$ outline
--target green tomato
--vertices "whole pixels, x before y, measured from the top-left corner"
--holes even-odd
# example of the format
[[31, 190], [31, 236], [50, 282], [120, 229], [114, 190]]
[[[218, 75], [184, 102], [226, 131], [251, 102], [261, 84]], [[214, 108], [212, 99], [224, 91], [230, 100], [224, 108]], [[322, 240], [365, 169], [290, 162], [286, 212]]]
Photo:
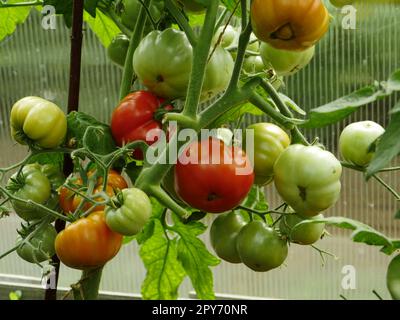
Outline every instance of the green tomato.
[[123, 189], [120, 194], [113, 198], [113, 203], [116, 208], [110, 206], [106, 207], [105, 213], [106, 223], [111, 230], [126, 236], [132, 236], [138, 234], [149, 220], [152, 213], [152, 206], [149, 198], [142, 190], [135, 188], [131, 188], [127, 189]]
[[260, 73], [263, 72], [266, 68], [262, 59], [261, 56], [250, 56], [245, 58], [243, 66], [243, 70], [247, 73], [252, 74]]
[[[220, 37], [221, 37], [221, 42], [220, 40], [219, 44], [221, 47], [226, 48], [232, 45], [237, 41], [238, 33], [235, 28], [230, 25], [225, 26], [225, 25], [218, 27], [213, 39], [213, 43], [214, 45], [218, 42]], [[222, 38], [221, 36], [222, 33]]]
[[117, 34], [119, 35], [115, 36], [110, 44], [107, 49], [107, 54], [111, 61], [112, 61], [119, 66], [123, 68], [124, 66], [127, 53], [129, 46], [130, 41], [128, 37], [126, 35], [122, 34]]
[[305, 146], [297, 144], [288, 147], [279, 157], [274, 166], [274, 180], [277, 191], [286, 203], [293, 208], [296, 213], [302, 216], [309, 217], [314, 216], [334, 205], [339, 198], [341, 187], [340, 179], [342, 171], [342, 167], [340, 163], [333, 154], [318, 147], [314, 146]]
[[[254, 154], [254, 162], [253, 164], [255, 176], [255, 183], [259, 185], [266, 185], [272, 181], [274, 172], [273, 168], [276, 161], [281, 154], [290, 144], [290, 138], [287, 133], [277, 126], [271, 123], [258, 123], [249, 126], [246, 131], [249, 130], [253, 130], [254, 136], [253, 146]], [[244, 142], [246, 143], [246, 137], [243, 138]]]
[[[20, 175], [14, 174], [10, 179], [7, 185], [7, 187], [14, 196], [26, 201], [30, 200], [42, 205], [46, 205], [51, 196], [51, 184], [49, 180], [41, 170], [40, 164], [30, 164], [23, 167]], [[47, 213], [31, 205], [23, 203], [19, 201], [13, 200], [11, 203], [16, 213], [24, 220], [29, 221], [42, 218], [43, 216], [47, 215]]]
[[[163, 31], [154, 31], [147, 35], [141, 42], [135, 52], [133, 58], [133, 65], [135, 73], [143, 84], [152, 92], [161, 97], [168, 99], [182, 98], [186, 95], [192, 67], [193, 51], [191, 46], [184, 32], [173, 29], [167, 29]], [[229, 54], [224, 49], [217, 47], [212, 56], [207, 66], [203, 86], [202, 99], [208, 99], [221, 92], [227, 87], [233, 70], [233, 61]]]
[[244, 264], [254, 271], [263, 272], [276, 268], [283, 264], [288, 254], [288, 247], [286, 241], [282, 239], [276, 231], [269, 227], [263, 221], [252, 221], [241, 229], [236, 239], [237, 249], [240, 258]]
[[11, 110], [10, 124], [11, 128], [11, 133], [13, 137], [17, 142], [22, 144], [33, 143], [42, 148], [56, 148], [64, 141], [67, 130], [67, 122], [66, 117], [62, 110], [55, 104], [39, 97], [30, 96], [21, 99], [14, 104]]
[[192, 13], [199, 14], [204, 12], [206, 8], [201, 4], [194, 0], [176, 0], [181, 3], [181, 4], [185, 10]]
[[330, 3], [334, 6], [338, 8], [341, 8], [346, 5], [350, 5], [354, 3], [354, 0], [330, 0]]
[[397, 255], [390, 263], [388, 267], [386, 279], [387, 281], [387, 286], [393, 300], [400, 300], [400, 255]]
[[184, 97], [187, 90], [192, 64], [192, 48], [184, 32], [173, 29], [167, 29], [163, 31], [153, 31], [146, 36], [140, 43], [133, 56], [133, 65], [135, 73], [140, 80], [150, 91], [163, 98], [172, 99], [180, 98]]
[[247, 51], [256, 52], [257, 54], [260, 50], [260, 43], [257, 37], [252, 33], [249, 40], [249, 43], [247, 47]]
[[262, 43], [260, 47], [260, 53], [265, 65], [270, 65], [276, 72], [278, 76], [287, 76], [292, 75], [299, 71], [309, 64], [313, 57], [315, 52], [315, 47], [313, 46], [303, 51], [292, 51], [277, 49], [266, 43]]
[[55, 248], [54, 244], [57, 233], [55, 229], [51, 224], [47, 224], [40, 229], [36, 234], [25, 243], [21, 244], [24, 238], [20, 237], [17, 240], [17, 245], [19, 245], [17, 250], [17, 254], [24, 260], [31, 263], [40, 263], [51, 259], [51, 258], [55, 253]]
[[207, 66], [203, 85], [202, 89], [202, 93], [201, 100], [206, 100], [212, 98], [226, 89], [230, 81], [232, 74], [234, 66], [234, 62], [230, 53], [221, 47], [218, 46], [213, 53], [209, 62]]
[[241, 229], [246, 225], [246, 221], [240, 213], [232, 211], [232, 212], [224, 214], [219, 215], [213, 222], [210, 229], [210, 238], [211, 244], [214, 250], [218, 256], [222, 259], [231, 263], [240, 263], [241, 261], [237, 250], [236, 243], [236, 239]]
[[353, 123], [347, 126], [342, 132], [339, 139], [339, 148], [343, 159], [353, 164], [364, 167], [370, 163], [375, 153], [369, 150], [371, 144], [375, 142], [380, 136], [384, 134], [385, 130], [382, 126], [372, 121], [362, 121]]
[[293, 213], [282, 217], [279, 227], [281, 234], [286, 235], [290, 241], [302, 245], [310, 245], [316, 242], [321, 239], [322, 234], [324, 233], [325, 227], [325, 223], [318, 223], [302, 225], [298, 227], [294, 228], [297, 224], [303, 221], [307, 220], [316, 219], [320, 219], [324, 217], [322, 214], [320, 214], [311, 219], [307, 219], [299, 216]]
[[[121, 22], [127, 27], [132, 30], [135, 28], [136, 22], [138, 18], [140, 9], [141, 8], [141, 4], [139, 0], [122, 0], [123, 9], [121, 13]], [[160, 19], [164, 9], [164, 5], [163, 1], [157, 0], [153, 0], [150, 9], [150, 13], [153, 19], [156, 21]], [[146, 25], [146, 29], [147, 33], [152, 29], [151, 23], [149, 20]]]

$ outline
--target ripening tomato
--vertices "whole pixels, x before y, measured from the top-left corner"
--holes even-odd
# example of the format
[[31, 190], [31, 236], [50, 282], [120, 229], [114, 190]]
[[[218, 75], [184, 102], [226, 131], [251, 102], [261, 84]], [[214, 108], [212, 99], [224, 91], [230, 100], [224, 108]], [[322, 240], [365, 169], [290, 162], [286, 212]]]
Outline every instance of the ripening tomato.
[[[75, 211], [83, 200], [81, 197], [72, 191], [65, 187], [61, 187], [59, 192], [60, 196], [60, 206], [63, 211], [67, 214], [75, 212]], [[106, 193], [111, 197], [115, 195], [116, 191], [122, 190], [128, 187], [126, 180], [117, 172], [111, 169], [108, 174]], [[97, 181], [96, 186], [93, 191], [93, 194], [100, 193], [103, 189], [103, 180], [100, 176]], [[73, 184], [79, 187], [83, 185], [82, 179], [78, 176], [73, 176], [70, 180]], [[83, 206], [83, 210], [88, 210], [92, 205], [91, 203], [87, 202]], [[96, 211], [104, 210], [104, 206], [97, 206]], [[89, 172], [88, 177], [92, 176], [94, 172]], [[102, 201], [99, 198], [98, 201]]]
[[321, 0], [253, 0], [251, 6], [251, 14], [253, 30], [258, 39], [268, 43], [274, 47], [279, 49], [294, 50], [304, 50], [314, 45], [328, 31], [330, 19], [329, 13]]
[[72, 268], [83, 270], [102, 266], [117, 254], [122, 244], [122, 235], [110, 230], [106, 223], [103, 211], [97, 211], [84, 218], [82, 218], [69, 225], [57, 235], [55, 242], [55, 250], [61, 262]]
[[250, 190], [254, 180], [254, 175], [252, 166], [244, 151], [237, 147], [229, 147], [225, 145], [223, 141], [213, 137], [205, 140], [192, 142], [179, 157], [178, 161], [175, 167], [175, 189], [181, 198], [187, 203], [193, 207], [206, 212], [215, 213], [219, 213], [231, 210], [240, 204], [247, 195]]
[[[136, 91], [126, 96], [113, 111], [111, 122], [111, 128], [113, 136], [118, 145], [121, 146], [130, 142], [142, 140], [151, 145], [156, 142], [147, 138], [147, 133], [151, 130], [162, 131], [162, 123], [154, 118], [155, 113], [161, 106], [165, 99], [160, 98], [148, 91]], [[135, 150], [133, 154], [134, 157], [139, 160], [143, 159], [143, 154], [141, 150]], [[163, 107], [167, 110], [173, 109], [171, 105]]]

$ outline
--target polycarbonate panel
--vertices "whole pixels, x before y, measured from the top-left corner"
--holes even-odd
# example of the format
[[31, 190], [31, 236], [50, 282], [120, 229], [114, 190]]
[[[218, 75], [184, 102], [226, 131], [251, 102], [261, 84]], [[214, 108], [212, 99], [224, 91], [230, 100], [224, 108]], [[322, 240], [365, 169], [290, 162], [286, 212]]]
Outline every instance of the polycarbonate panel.
[[[328, 258], [323, 267], [318, 252], [308, 247], [292, 246], [285, 267], [266, 273], [255, 273], [240, 265], [224, 263], [214, 269], [215, 292], [273, 298], [338, 299], [340, 294], [350, 299], [360, 298], [376, 299], [371, 290], [376, 289], [384, 298], [388, 298], [385, 286], [385, 272], [389, 259], [375, 248], [353, 243], [349, 240], [350, 232], [329, 229], [333, 236], [321, 241], [318, 246], [337, 255], [338, 260]], [[305, 110], [309, 110], [377, 80], [385, 80], [392, 71], [400, 67], [399, 42], [400, 5], [385, 1], [382, 5], [360, 1], [358, 5], [356, 30], [346, 30], [341, 27], [342, 14], [337, 10], [332, 10], [334, 21], [329, 33], [318, 45], [315, 58], [308, 67], [286, 81], [285, 92]], [[13, 143], [9, 134], [9, 112], [13, 102], [24, 96], [37, 95], [54, 101], [66, 110], [69, 69], [69, 32], [64, 26], [62, 20], [58, 20], [57, 29], [45, 31], [41, 28], [39, 12], [34, 12], [25, 24], [18, 27], [15, 34], [0, 44], [0, 166], [6, 166], [26, 156], [26, 149]], [[104, 50], [96, 37], [90, 30], [86, 29], [84, 38], [80, 109], [95, 116], [100, 120], [107, 122], [117, 102], [121, 71], [108, 61]], [[326, 215], [342, 215], [363, 221], [394, 237], [400, 237], [399, 222], [392, 219], [397, 208], [395, 202], [383, 188], [372, 181], [365, 185], [362, 175], [345, 169], [343, 176], [343, 191], [339, 202]], [[101, 286], [102, 290], [136, 293], [140, 293], [140, 285], [146, 273], [137, 253], [137, 246], [133, 243], [124, 247], [120, 254], [106, 266]], [[397, 102], [398, 96], [393, 96], [361, 109], [342, 123], [325, 128], [306, 132], [308, 139], [318, 136], [328, 149], [336, 153], [337, 140], [341, 129], [351, 121], [370, 119], [377, 121], [384, 125], [388, 124], [388, 110]], [[40, 268], [19, 261], [15, 253], [0, 261], [0, 273], [26, 275], [40, 277]], [[14, 245], [16, 229], [20, 222], [16, 216], [0, 220], [0, 254]], [[347, 265], [355, 266], [356, 274], [356, 289], [344, 290], [341, 284], [343, 279], [342, 268]], [[65, 287], [79, 278], [79, 272], [62, 267], [60, 284]], [[273, 186], [267, 186], [266, 193], [272, 207], [280, 202]], [[395, 188], [400, 189], [399, 176], [388, 173], [381, 176]], [[186, 280], [180, 294], [185, 297], [191, 289], [190, 283]], [[248, 117], [245, 122], [260, 121], [260, 118]]]

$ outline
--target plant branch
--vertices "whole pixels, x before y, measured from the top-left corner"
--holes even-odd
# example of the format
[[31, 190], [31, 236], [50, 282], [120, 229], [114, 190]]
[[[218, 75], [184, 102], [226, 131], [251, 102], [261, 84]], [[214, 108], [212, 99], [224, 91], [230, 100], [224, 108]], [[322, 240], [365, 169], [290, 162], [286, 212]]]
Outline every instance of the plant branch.
[[205, 73], [210, 51], [218, 9], [219, 1], [211, 1], [206, 11], [205, 21], [198, 39], [198, 43], [193, 51], [193, 60], [191, 74], [184, 108], [183, 115], [196, 119], [198, 107], [200, 101], [201, 91], [203, 84]]
[[[285, 116], [291, 118], [293, 118], [293, 114], [285, 103], [281, 98], [276, 90], [271, 83], [263, 79], [261, 83], [261, 85], [263, 88], [268, 94], [277, 106], [281, 113]], [[292, 139], [296, 142], [302, 143], [302, 144], [307, 146], [310, 145], [310, 144], [301, 132], [297, 126], [295, 126], [295, 127], [291, 129]]]
[[4, 3], [2, 0], [0, 3], [0, 9], [3, 8], [23, 7], [32, 6], [41, 6], [45, 3], [43, 1], [39, 0], [37, 1], [24, 2], [14, 3]]
[[130, 37], [132, 37], [132, 33], [119, 19], [117, 15], [114, 10], [110, 7], [107, 7], [107, 10], [101, 9], [100, 10], [112, 20], [118, 27], [121, 31], [123, 33], [127, 36]]
[[400, 194], [398, 193], [381, 178], [375, 174], [373, 176], [374, 180], [375, 179], [383, 186], [399, 201], [400, 201]]
[[151, 4], [151, 0], [144, 0], [139, 12], [138, 18], [136, 22], [135, 28], [130, 40], [130, 44], [128, 50], [125, 62], [121, 85], [120, 90], [120, 100], [122, 100], [130, 91], [132, 83], [134, 73], [132, 59], [133, 59], [133, 55], [140, 42], [141, 41], [147, 18], [147, 14], [146, 12], [145, 5], [147, 7]]
[[185, 17], [182, 13], [171, 0], [165, 0], [165, 6], [166, 8], [173, 17], [178, 25], [179, 25], [180, 29], [184, 31], [192, 47], [195, 47], [197, 42], [196, 37], [194, 33], [192, 28]]

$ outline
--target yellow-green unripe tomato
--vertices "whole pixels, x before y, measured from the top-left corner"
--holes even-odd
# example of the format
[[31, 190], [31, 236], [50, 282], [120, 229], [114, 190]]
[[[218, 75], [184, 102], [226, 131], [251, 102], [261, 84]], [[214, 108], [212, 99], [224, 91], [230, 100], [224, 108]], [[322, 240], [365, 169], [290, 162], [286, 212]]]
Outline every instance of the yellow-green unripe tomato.
[[25, 144], [31, 143], [39, 147], [47, 149], [55, 148], [62, 144], [65, 138], [67, 131], [67, 122], [66, 117], [62, 110], [55, 104], [42, 98], [33, 96], [28, 96], [17, 101], [12, 107], [10, 117], [11, 135], [18, 143]]
[[120, 194], [113, 198], [113, 206], [107, 206], [105, 212], [106, 223], [111, 230], [120, 234], [127, 236], [132, 236], [138, 234], [149, 220], [152, 213], [152, 207], [150, 199], [142, 190], [135, 188], [129, 188], [127, 189], [123, 189]]
[[387, 286], [392, 298], [395, 300], [400, 300], [400, 255], [397, 255], [390, 263], [388, 267], [386, 279], [387, 279]]
[[248, 73], [251, 74], [259, 73], [264, 71], [266, 68], [261, 57], [262, 56], [248, 56], [250, 57], [246, 57], [243, 64], [243, 70]]
[[286, 235], [290, 241], [302, 245], [310, 245], [320, 240], [325, 228], [325, 223], [313, 223], [301, 225], [295, 228], [294, 227], [298, 224], [306, 220], [319, 219], [325, 217], [321, 214], [320, 214], [312, 218], [307, 219], [293, 213], [293, 214], [286, 215], [282, 218], [280, 223], [279, 228], [282, 234]]
[[[248, 130], [253, 130], [254, 134], [254, 162], [253, 164], [255, 176], [255, 183], [259, 185], [266, 185], [272, 181], [274, 172], [273, 168], [276, 161], [281, 154], [290, 144], [290, 138], [286, 132], [276, 125], [271, 123], [255, 123], [257, 124], [250, 125], [245, 132]], [[243, 140], [246, 144], [246, 148], [250, 146], [246, 143], [246, 136]]]
[[343, 159], [351, 163], [362, 167], [368, 165], [371, 161], [375, 153], [369, 150], [371, 144], [375, 142], [380, 136], [384, 134], [385, 130], [382, 126], [372, 121], [362, 121], [353, 123], [345, 127], [340, 136], [339, 141], [339, 148]]
[[315, 51], [315, 45], [303, 51], [290, 51], [281, 49], [277, 49], [266, 43], [262, 42], [260, 48], [260, 53], [265, 65], [270, 65], [276, 72], [278, 76], [287, 76], [292, 75], [296, 73], [302, 69], [307, 66], [312, 59], [314, 55]]
[[298, 144], [294, 144], [285, 149], [279, 157], [274, 166], [274, 181], [276, 189], [284, 201], [298, 214], [305, 217], [312, 217], [327, 209], [336, 203], [339, 197], [341, 189], [341, 185], [340, 181], [342, 170], [341, 164], [333, 154], [316, 146], [305, 146]]
[[226, 25], [228, 26], [220, 26], [217, 30], [214, 36], [213, 40], [213, 44], [217, 43], [220, 37], [221, 37], [220, 43], [219, 44], [221, 47], [226, 48], [234, 44], [237, 39], [238, 35], [238, 33], [235, 29], [235, 28], [230, 25]]

